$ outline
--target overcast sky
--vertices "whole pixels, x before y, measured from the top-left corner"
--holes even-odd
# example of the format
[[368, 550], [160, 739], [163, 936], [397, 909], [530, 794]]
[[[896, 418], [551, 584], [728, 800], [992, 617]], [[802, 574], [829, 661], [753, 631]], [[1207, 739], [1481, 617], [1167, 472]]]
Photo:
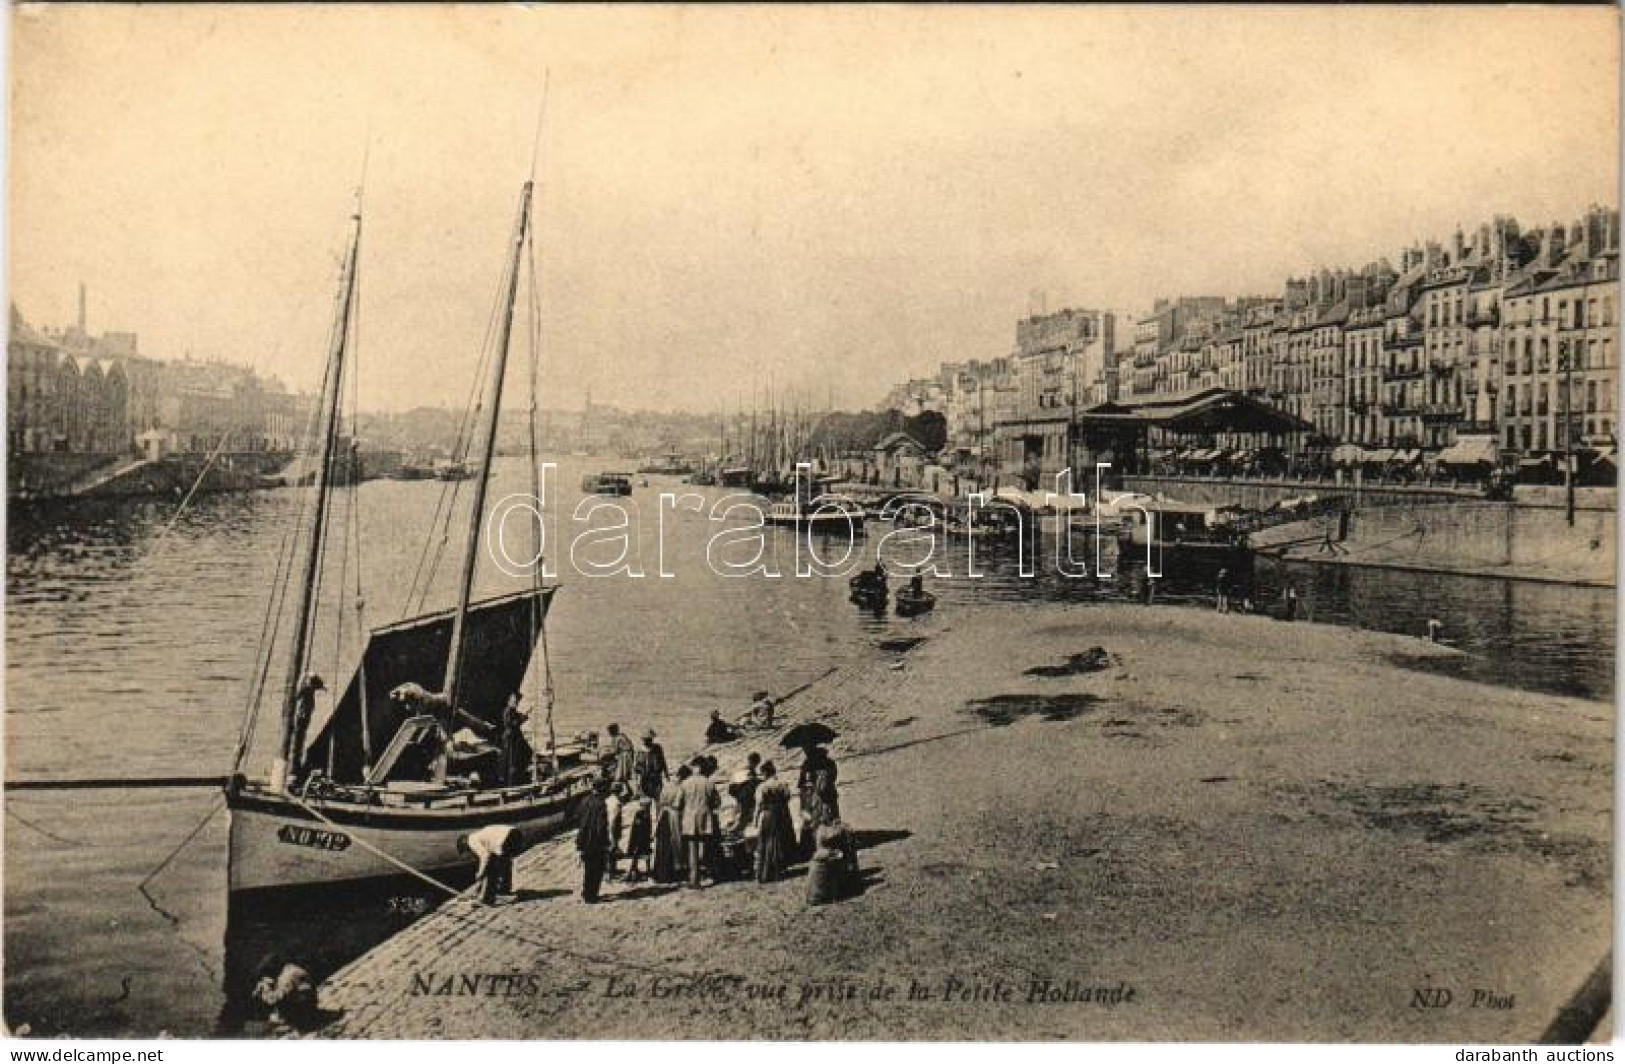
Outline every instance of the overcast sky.
[[1613, 9], [749, 8], [521, 9], [54, 8], [14, 13], [9, 295], [32, 323], [70, 323], [80, 280], [89, 286], [92, 331], [133, 330], [154, 356], [223, 356], [314, 388], [352, 192], [367, 154], [360, 355], [363, 407], [462, 404], [484, 332], [520, 187], [528, 171], [544, 68], [552, 86], [538, 177], [547, 406], [577, 406], [583, 398], [661, 408], [750, 404], [752, 389], [798, 390], [806, 405], [875, 403], [891, 383], [949, 360], [1003, 355], [1034, 300], [1139, 312], [1158, 294], [1276, 292], [1285, 273], [1361, 263], [1508, 211], [1528, 225], [1571, 219], [1590, 202], [1617, 202], [1617, 13]]

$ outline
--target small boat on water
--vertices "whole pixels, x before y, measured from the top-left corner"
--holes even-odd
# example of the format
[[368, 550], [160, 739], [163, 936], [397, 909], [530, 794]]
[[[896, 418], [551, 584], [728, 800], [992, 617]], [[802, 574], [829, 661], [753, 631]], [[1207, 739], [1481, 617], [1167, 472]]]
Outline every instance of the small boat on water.
[[[285, 617], [268, 619], [252, 681], [249, 710], [225, 793], [229, 814], [227, 887], [234, 902], [270, 891], [358, 884], [409, 874], [441, 883], [472, 870], [474, 860], [457, 846], [462, 835], [489, 824], [511, 824], [528, 843], [565, 828], [597, 772], [594, 751], [552, 741], [550, 687], [541, 700], [548, 705], [548, 741], [533, 748], [524, 733], [520, 695], [556, 586], [544, 585], [534, 564], [528, 589], [483, 600], [473, 598], [519, 276], [530, 231], [532, 182], [523, 186], [484, 391], [481, 459], [465, 469], [476, 485], [462, 545], [462, 568], [454, 605], [360, 632], [358, 661], [333, 702], [317, 706], [325, 685], [314, 671], [320, 635], [345, 622], [342, 605], [319, 594], [329, 546], [347, 539], [341, 526], [329, 527], [340, 452], [338, 429], [354, 330], [361, 217], [356, 210], [318, 404], [317, 475], [308, 518], [302, 516], [271, 602], [291, 605], [291, 626], [276, 634]], [[265, 776], [245, 772], [257, 721], [267, 706], [280, 726]], [[281, 688], [266, 683], [280, 651], [286, 658]], [[352, 623], [362, 629], [360, 585]]]
[[747, 466], [723, 467], [718, 473], [718, 482], [725, 487], [749, 487], [752, 479], [752, 470]]
[[874, 609], [883, 609], [888, 601], [889, 593], [887, 578], [882, 570], [870, 569], [858, 573], [849, 579], [849, 597], [852, 602], [862, 607]]
[[470, 462], [448, 459], [442, 459], [433, 464], [433, 474], [436, 479], [443, 481], [460, 481], [470, 479], [475, 476], [476, 471]]
[[862, 532], [867, 514], [862, 508], [845, 500], [816, 498], [804, 505], [791, 501], [773, 503], [763, 515], [764, 523], [770, 526], [806, 529], [815, 534], [852, 536]]
[[1246, 535], [1231, 527], [1231, 522], [1245, 511], [1237, 507], [1198, 503], [1186, 503], [1160, 499], [1133, 507], [1125, 507], [1117, 536], [1119, 565], [1147, 559], [1160, 570], [1168, 572], [1178, 569], [1207, 571], [1227, 568], [1237, 572], [1251, 559], [1251, 551]]
[[916, 616], [933, 610], [937, 600], [934, 594], [921, 588], [917, 590], [911, 586], [904, 586], [895, 596], [894, 609], [901, 616]]
[[687, 476], [694, 472], [694, 466], [680, 453], [672, 452], [641, 464], [635, 471], [640, 474]]
[[632, 494], [632, 483], [629, 475], [621, 473], [604, 472], [584, 476], [581, 483], [582, 491], [588, 494], [612, 496], [628, 496]]

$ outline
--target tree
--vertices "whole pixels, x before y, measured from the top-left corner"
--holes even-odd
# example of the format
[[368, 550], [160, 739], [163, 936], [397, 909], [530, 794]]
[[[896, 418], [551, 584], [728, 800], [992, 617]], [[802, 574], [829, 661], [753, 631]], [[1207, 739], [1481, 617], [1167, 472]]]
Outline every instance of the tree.
[[917, 416], [903, 420], [903, 430], [919, 442], [927, 452], [933, 454], [941, 451], [947, 444], [947, 432], [945, 415], [937, 411], [927, 410]]

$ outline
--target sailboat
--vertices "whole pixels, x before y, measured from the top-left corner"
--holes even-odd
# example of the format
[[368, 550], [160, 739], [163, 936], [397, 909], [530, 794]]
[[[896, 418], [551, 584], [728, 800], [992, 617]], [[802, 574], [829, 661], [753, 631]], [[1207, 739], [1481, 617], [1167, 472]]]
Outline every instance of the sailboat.
[[[252, 711], [225, 791], [230, 815], [228, 881], [233, 897], [300, 887], [346, 884], [410, 874], [436, 879], [472, 868], [472, 858], [459, 853], [458, 840], [469, 831], [494, 823], [512, 825], [530, 842], [563, 829], [597, 773], [592, 750], [549, 742], [521, 764], [459, 761], [457, 735], [512, 735], [516, 703], [556, 587], [542, 584], [537, 570], [527, 590], [478, 601], [471, 599], [512, 329], [522, 252], [530, 238], [532, 182], [524, 183], [511, 242], [478, 431], [485, 448], [473, 478], [473, 493], [455, 605], [370, 630], [353, 673], [324, 717], [315, 713], [317, 679], [311, 672], [317, 608], [339, 449], [340, 399], [352, 341], [361, 230], [359, 206], [344, 264], [317, 417], [320, 456], [308, 527], [299, 528], [302, 564], [288, 568], [295, 619], [281, 693], [280, 736], [267, 773], [255, 778], [243, 770], [258, 710]], [[532, 396], [532, 443], [536, 405]]]

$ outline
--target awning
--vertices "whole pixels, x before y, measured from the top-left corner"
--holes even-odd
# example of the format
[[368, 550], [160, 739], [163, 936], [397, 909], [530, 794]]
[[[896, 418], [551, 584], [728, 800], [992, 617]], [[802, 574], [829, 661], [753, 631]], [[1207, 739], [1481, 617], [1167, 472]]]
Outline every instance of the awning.
[[1519, 460], [1518, 464], [1520, 468], [1534, 468], [1544, 466], [1549, 466], [1553, 464], [1550, 456], [1543, 455], [1538, 457], [1524, 458]]
[[1332, 461], [1338, 464], [1347, 465], [1356, 464], [1361, 460], [1362, 454], [1361, 448], [1353, 444], [1346, 443], [1337, 446], [1332, 453]]
[[1418, 449], [1400, 449], [1395, 452], [1391, 460], [1398, 464], [1412, 464], [1420, 460], [1421, 454]]
[[1610, 448], [1602, 451], [1596, 456], [1593, 464], [1601, 464], [1605, 463], [1611, 466], [1617, 467], [1617, 458], [1615, 450]]
[[1374, 449], [1363, 451], [1361, 458], [1362, 463], [1383, 464], [1392, 460], [1397, 453], [1391, 449]]
[[1460, 439], [1439, 453], [1434, 460], [1440, 464], [1453, 465], [1477, 465], [1482, 464], [1493, 465], [1497, 463], [1499, 455], [1495, 439], [1487, 436], [1474, 436]]

